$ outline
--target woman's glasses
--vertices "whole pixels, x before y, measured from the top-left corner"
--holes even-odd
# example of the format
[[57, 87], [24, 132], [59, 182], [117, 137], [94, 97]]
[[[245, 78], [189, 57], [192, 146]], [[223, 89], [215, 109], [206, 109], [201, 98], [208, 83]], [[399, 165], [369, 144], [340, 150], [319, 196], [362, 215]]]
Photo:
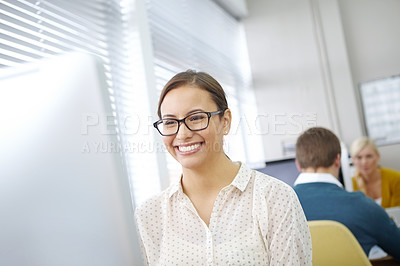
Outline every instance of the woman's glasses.
[[168, 118], [157, 120], [153, 125], [158, 131], [162, 136], [169, 136], [173, 135], [177, 133], [182, 122], [184, 123], [189, 130], [193, 131], [197, 131], [202, 130], [207, 128], [209, 124], [210, 118], [214, 115], [224, 112], [223, 110], [212, 112], [198, 112], [191, 114], [187, 116], [182, 119], [178, 119]]

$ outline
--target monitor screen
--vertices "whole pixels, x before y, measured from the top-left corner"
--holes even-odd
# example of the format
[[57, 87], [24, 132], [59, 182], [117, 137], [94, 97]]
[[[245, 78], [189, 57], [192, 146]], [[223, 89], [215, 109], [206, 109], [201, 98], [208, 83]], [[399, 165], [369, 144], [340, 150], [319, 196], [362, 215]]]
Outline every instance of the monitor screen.
[[266, 164], [264, 168], [258, 169], [257, 170], [266, 174], [274, 177], [283, 181], [291, 186], [293, 186], [294, 183], [296, 179], [300, 172], [299, 171], [296, 166], [294, 158], [287, 158], [289, 159], [285, 159], [270, 161], [266, 162]]
[[[264, 168], [256, 169], [261, 172], [274, 177], [286, 183], [291, 186], [293, 186], [300, 172], [297, 168], [295, 161], [295, 158], [287, 158], [285, 159], [275, 160], [271, 161], [267, 161]], [[343, 167], [340, 167], [339, 172], [338, 180], [342, 183], [343, 187], [347, 187], [345, 185], [343, 173]]]
[[104, 72], [94, 56], [77, 53], [72, 53], [44, 60], [40, 62], [11, 68], [0, 69], [0, 147], [0, 166], [1, 172], [0, 183], [0, 265], [60, 266], [115, 265], [141, 265], [140, 250], [133, 216], [134, 206], [122, 157], [117, 148], [118, 144], [117, 136], [108, 126], [112, 123], [107, 122], [112, 114], [111, 104], [107, 92]]

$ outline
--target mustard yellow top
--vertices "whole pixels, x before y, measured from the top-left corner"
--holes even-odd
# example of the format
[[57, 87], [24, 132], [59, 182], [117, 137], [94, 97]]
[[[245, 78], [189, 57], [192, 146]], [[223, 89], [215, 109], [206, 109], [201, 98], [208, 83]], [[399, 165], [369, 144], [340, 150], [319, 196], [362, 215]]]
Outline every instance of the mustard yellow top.
[[[393, 207], [400, 206], [400, 172], [395, 171], [390, 169], [382, 168], [381, 166], [381, 171], [382, 201], [381, 206], [384, 208], [388, 208]], [[355, 191], [359, 190], [357, 184], [355, 177], [353, 177], [352, 180], [353, 186], [353, 190]]]

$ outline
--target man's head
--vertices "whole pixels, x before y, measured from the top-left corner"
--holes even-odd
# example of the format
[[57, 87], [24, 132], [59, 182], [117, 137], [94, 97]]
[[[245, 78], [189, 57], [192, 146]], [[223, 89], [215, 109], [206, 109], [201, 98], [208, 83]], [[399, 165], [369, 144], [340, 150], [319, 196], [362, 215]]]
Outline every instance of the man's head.
[[340, 142], [336, 135], [329, 130], [321, 127], [314, 127], [307, 130], [300, 135], [297, 140], [296, 145], [296, 159], [297, 163], [301, 170], [308, 169], [312, 169], [316, 171], [319, 168], [329, 168], [334, 165], [338, 168], [340, 167], [340, 159], [341, 149]]

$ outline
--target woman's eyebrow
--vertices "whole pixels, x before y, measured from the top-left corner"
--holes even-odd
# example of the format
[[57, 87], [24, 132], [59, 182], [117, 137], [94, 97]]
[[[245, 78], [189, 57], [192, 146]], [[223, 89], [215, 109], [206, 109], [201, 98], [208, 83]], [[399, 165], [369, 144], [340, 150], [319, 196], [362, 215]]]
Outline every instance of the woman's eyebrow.
[[204, 110], [202, 109], [196, 109], [192, 110], [185, 115], [188, 115], [199, 112], [204, 112]]
[[176, 118], [176, 116], [171, 114], [165, 114], [167, 115], [163, 115], [162, 118]]
[[[195, 109], [194, 109], [190, 111], [187, 113], [186, 113], [185, 117], [191, 114], [199, 112], [204, 112], [204, 110], [199, 108]], [[166, 114], [161, 117], [163, 118], [177, 118], [177, 116], [172, 114]]]

